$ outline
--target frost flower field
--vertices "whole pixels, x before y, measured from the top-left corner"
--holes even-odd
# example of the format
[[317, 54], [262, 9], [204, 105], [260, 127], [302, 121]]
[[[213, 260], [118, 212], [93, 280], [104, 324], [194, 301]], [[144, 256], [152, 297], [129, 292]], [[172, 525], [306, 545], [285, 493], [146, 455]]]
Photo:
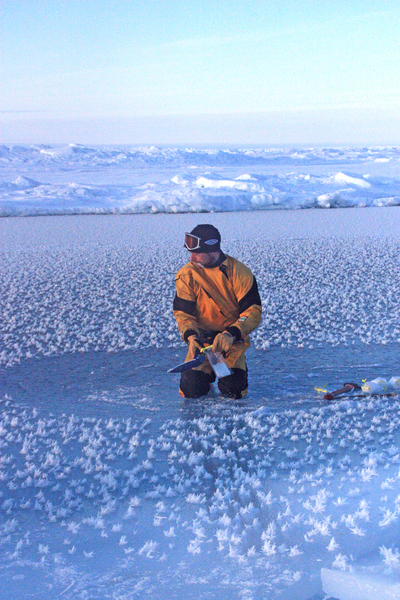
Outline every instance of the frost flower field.
[[187, 257], [178, 236], [199, 222], [199, 215], [166, 215], [46, 217], [1, 220], [0, 504], [0, 598], [155, 599], [321, 600], [325, 596], [342, 600], [367, 600], [377, 593], [392, 600], [400, 595], [400, 397], [350, 398], [329, 403], [313, 388], [338, 388], [345, 382], [399, 375], [398, 352], [400, 333], [398, 266], [400, 239], [395, 234], [398, 208], [365, 209], [356, 228], [359, 211], [304, 211], [295, 220], [285, 212], [248, 213], [244, 222], [239, 213], [208, 215], [221, 230], [226, 251], [247, 263], [257, 275], [265, 312], [249, 353], [250, 391], [245, 401], [226, 401], [215, 391], [201, 401], [183, 401], [177, 393], [178, 379], [165, 371], [182, 360], [185, 351], [171, 314], [175, 272]]
[[75, 412], [54, 416], [6, 399], [2, 401], [1, 438], [1, 502], [2, 586], [14, 589], [15, 597], [39, 597], [46, 591], [47, 597], [85, 598], [118, 597], [166, 597], [181, 590], [182, 596], [210, 598], [217, 593], [223, 597], [266, 598], [300, 586], [303, 598], [310, 598], [323, 589], [319, 575], [321, 566], [333, 572], [364, 573], [399, 590], [400, 553], [398, 549], [400, 457], [398, 434], [400, 409], [399, 400], [351, 402], [320, 408], [273, 411], [261, 407], [255, 410], [222, 407], [222, 415], [209, 403], [201, 417], [168, 419], [161, 424], [149, 418], [83, 417]]

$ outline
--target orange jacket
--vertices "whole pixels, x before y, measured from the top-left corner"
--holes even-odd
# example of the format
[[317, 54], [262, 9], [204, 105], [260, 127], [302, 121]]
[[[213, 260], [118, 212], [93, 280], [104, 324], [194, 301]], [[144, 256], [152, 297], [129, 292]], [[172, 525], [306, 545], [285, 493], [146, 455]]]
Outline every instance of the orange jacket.
[[211, 330], [215, 332], [229, 331], [237, 341], [242, 339], [249, 343], [248, 334], [258, 326], [261, 320], [261, 303], [256, 280], [249, 268], [237, 260], [221, 252], [219, 260], [213, 267], [203, 268], [194, 263], [190, 262], [178, 271], [175, 281], [176, 285], [176, 295], [174, 300], [173, 311], [182, 339], [186, 342], [189, 336], [193, 334], [199, 335], [202, 330]]

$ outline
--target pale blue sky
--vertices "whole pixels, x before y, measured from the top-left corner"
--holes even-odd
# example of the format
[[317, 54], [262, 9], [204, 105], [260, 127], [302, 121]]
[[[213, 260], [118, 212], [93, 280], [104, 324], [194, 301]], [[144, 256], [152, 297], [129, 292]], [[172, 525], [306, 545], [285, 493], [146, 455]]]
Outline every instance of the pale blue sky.
[[163, 143], [400, 143], [400, 5], [398, 0], [190, 0], [1, 0], [1, 37], [0, 142]]

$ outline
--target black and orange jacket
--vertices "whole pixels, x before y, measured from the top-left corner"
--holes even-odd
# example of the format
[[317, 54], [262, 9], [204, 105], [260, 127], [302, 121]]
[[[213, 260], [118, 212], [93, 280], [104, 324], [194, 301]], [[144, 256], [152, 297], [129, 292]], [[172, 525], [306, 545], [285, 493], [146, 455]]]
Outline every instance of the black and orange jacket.
[[211, 330], [215, 332], [229, 331], [237, 341], [242, 339], [248, 341], [248, 335], [260, 324], [262, 308], [256, 280], [249, 268], [237, 260], [221, 252], [219, 259], [213, 266], [204, 268], [190, 262], [178, 271], [175, 281], [176, 285], [176, 294], [173, 306], [173, 311], [182, 339], [186, 342], [189, 336], [195, 334], [200, 336], [201, 330]]

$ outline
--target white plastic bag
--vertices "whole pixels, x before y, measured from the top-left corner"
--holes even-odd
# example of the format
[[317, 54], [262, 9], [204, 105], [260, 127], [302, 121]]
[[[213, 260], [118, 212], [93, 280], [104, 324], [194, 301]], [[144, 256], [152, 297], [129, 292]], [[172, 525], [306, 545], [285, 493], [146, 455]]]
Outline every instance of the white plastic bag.
[[362, 389], [364, 393], [371, 394], [380, 394], [388, 392], [388, 383], [386, 379], [379, 377], [371, 381], [367, 381], [362, 384]]
[[232, 374], [232, 370], [228, 366], [222, 354], [223, 353], [218, 352], [214, 353], [210, 348], [204, 350], [207, 358], [215, 374], [218, 379], [228, 376]]
[[400, 376], [394, 376], [389, 380], [388, 385], [389, 390], [398, 393], [400, 393]]

